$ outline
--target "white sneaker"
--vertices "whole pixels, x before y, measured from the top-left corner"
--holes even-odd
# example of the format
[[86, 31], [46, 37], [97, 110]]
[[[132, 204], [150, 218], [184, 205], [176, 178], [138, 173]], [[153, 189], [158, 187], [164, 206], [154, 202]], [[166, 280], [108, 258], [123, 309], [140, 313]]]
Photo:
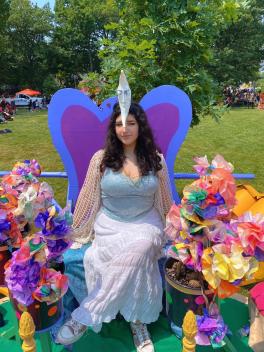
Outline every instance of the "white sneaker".
[[87, 328], [88, 327], [80, 323], [73, 319], [71, 319], [65, 323], [59, 330], [55, 341], [63, 345], [68, 345], [72, 344], [82, 337], [81, 336], [86, 332]]
[[155, 352], [153, 343], [152, 342], [149, 334], [147, 328], [146, 324], [138, 323], [130, 323], [132, 333], [135, 346], [137, 350], [137, 352]]

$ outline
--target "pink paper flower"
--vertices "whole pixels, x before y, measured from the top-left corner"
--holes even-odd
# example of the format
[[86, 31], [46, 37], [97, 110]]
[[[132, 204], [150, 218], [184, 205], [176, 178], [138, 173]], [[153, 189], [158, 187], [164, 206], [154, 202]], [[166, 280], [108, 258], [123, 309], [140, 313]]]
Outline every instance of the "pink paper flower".
[[207, 175], [206, 174], [208, 169], [210, 165], [208, 161], [206, 154], [204, 157], [195, 157], [194, 160], [197, 164], [193, 166], [193, 167], [197, 173], [201, 176]]
[[182, 229], [180, 214], [180, 207], [174, 204], [173, 204], [170, 209], [169, 213], [167, 214], [166, 223], [166, 227], [164, 231], [171, 240], [175, 240], [178, 236], [179, 233]]
[[257, 253], [261, 256], [261, 252], [264, 252], [264, 216], [261, 214], [254, 215], [248, 212], [236, 220], [232, 220], [231, 225], [233, 229], [238, 235], [240, 239], [245, 254], [253, 256]]
[[229, 172], [230, 173], [232, 173], [234, 169], [233, 165], [225, 160], [220, 154], [216, 155], [214, 159], [213, 159], [211, 164], [213, 168], [220, 168], [225, 170]]

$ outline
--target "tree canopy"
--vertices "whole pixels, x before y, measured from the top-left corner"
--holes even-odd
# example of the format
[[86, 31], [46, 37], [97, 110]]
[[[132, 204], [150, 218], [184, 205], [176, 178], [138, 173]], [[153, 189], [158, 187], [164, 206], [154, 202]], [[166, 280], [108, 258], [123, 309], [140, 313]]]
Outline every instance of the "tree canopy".
[[214, 79], [220, 86], [229, 85], [237, 85], [242, 82], [255, 81], [259, 78], [259, 73], [260, 63], [263, 59], [264, 55], [264, 47], [263, 43], [264, 33], [264, 26], [263, 22], [264, 16], [264, 5], [262, 0], [254, 0], [249, 2], [248, 2], [241, 8], [237, 15], [237, 19], [234, 23], [232, 20], [226, 27], [221, 30], [214, 44], [214, 60], [210, 63], [210, 67], [209, 71]]
[[151, 88], [163, 84], [172, 84], [181, 88], [190, 96], [193, 106], [193, 123], [197, 123], [200, 117], [209, 113], [215, 117], [219, 111], [215, 107], [217, 91], [216, 83], [208, 69], [209, 65], [214, 59], [214, 44], [218, 37], [220, 30], [226, 28], [230, 22], [236, 21], [239, 4], [235, 1], [185, 1], [177, 2], [169, 0], [160, 2], [133, 0], [128, 0], [119, 5], [119, 20], [106, 26], [115, 34], [112, 38], [102, 40], [102, 48], [98, 54], [102, 59], [102, 72], [107, 81], [106, 93], [113, 92], [116, 86], [116, 79], [121, 68], [125, 69], [132, 87], [133, 97], [137, 100]]
[[125, 70], [132, 88], [134, 100], [139, 100], [149, 89], [162, 84], [173, 84], [184, 90], [191, 98], [194, 111], [193, 123], [197, 123], [201, 117], [207, 114], [217, 117], [216, 101], [224, 85], [257, 80], [260, 63], [263, 59], [264, 4], [262, 0], [183, 0], [179, 1], [171, 0], [156, 1], [148, 0], [56, 0], [54, 12], [47, 5], [39, 7], [28, 0], [1, 0], [0, 5], [0, 73], [1, 77], [0, 88], [1, 92], [10, 92], [27, 86], [50, 93], [61, 87], [76, 87], [83, 76], [86, 75], [86, 82], [98, 81], [98, 76], [103, 78], [101, 98], [114, 94], [121, 68]]

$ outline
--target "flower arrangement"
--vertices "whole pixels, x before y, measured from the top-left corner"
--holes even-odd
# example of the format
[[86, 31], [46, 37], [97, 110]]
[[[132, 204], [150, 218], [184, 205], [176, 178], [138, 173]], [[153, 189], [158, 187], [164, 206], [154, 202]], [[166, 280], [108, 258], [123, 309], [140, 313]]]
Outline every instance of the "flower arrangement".
[[7, 285], [11, 293], [13, 298], [23, 305], [28, 306], [33, 303], [34, 299], [40, 302], [45, 302], [48, 304], [55, 302], [65, 294], [68, 288], [68, 281], [66, 276], [58, 272], [53, 269], [47, 268], [47, 264], [46, 245], [44, 241], [41, 237], [36, 236], [31, 239], [23, 243], [20, 249], [14, 252], [11, 260], [8, 264], [5, 272]]
[[[53, 189], [45, 182], [39, 182], [38, 176], [42, 173], [39, 164], [34, 160], [26, 160], [22, 163], [16, 163], [10, 174], [3, 177], [0, 187], [0, 245], [5, 244], [18, 250], [13, 252], [11, 260], [5, 266], [5, 280], [12, 295], [19, 303], [27, 306], [31, 304], [35, 299], [41, 302], [53, 303], [63, 296], [66, 291], [68, 286], [67, 277], [51, 268], [54, 261], [58, 262], [62, 262], [62, 254], [68, 249], [71, 244], [72, 225], [72, 215], [68, 207], [61, 210], [57, 209], [53, 204]], [[23, 238], [22, 233], [26, 224], [30, 224], [34, 233]], [[36, 232], [36, 228], [41, 231]]]
[[[237, 219], [233, 218], [232, 209], [236, 203], [235, 193], [236, 189], [235, 181], [232, 175], [233, 166], [218, 154], [210, 164], [206, 156], [196, 158], [194, 167], [200, 178], [184, 188], [182, 201], [180, 205], [173, 205], [167, 217], [167, 223], [165, 231], [173, 243], [168, 251], [168, 255], [184, 265], [185, 267], [198, 273], [198, 284], [204, 292], [204, 279], [209, 289], [213, 290], [216, 297], [225, 298], [240, 290], [239, 285], [243, 279], [248, 278], [258, 270], [258, 261], [264, 259], [264, 217], [260, 215], [254, 216], [248, 213]], [[205, 296], [206, 309], [202, 318], [197, 318], [199, 334], [205, 333], [201, 326], [206, 326], [206, 337], [210, 336], [211, 341], [219, 343], [224, 335], [218, 331], [218, 336], [211, 337], [216, 333], [216, 322], [222, 321], [213, 301], [210, 305]], [[223, 323], [220, 330], [225, 331]]]
[[39, 182], [38, 176], [41, 174], [41, 170], [40, 166], [36, 160], [25, 160], [23, 163], [19, 162], [15, 164], [10, 174], [4, 176], [0, 184], [0, 246], [7, 245], [12, 247], [19, 248], [22, 242], [22, 233], [28, 223], [32, 222], [39, 212], [51, 206], [53, 197], [53, 192], [50, 186], [45, 182]]
[[72, 215], [68, 207], [64, 208], [59, 212], [57, 212], [55, 206], [52, 206], [44, 212], [40, 212], [35, 219], [35, 226], [42, 229], [38, 234], [45, 242], [47, 247], [47, 260], [53, 260], [60, 261], [62, 254], [68, 249], [71, 244], [71, 240], [72, 228], [71, 229], [72, 221]]
[[41, 228], [41, 231], [31, 236], [27, 240], [23, 241], [21, 248], [14, 252], [11, 260], [5, 271], [5, 278], [7, 285], [13, 296], [18, 302], [27, 306], [31, 304], [35, 299], [41, 302], [45, 302], [50, 304], [58, 300], [66, 293], [68, 286], [68, 280], [66, 276], [49, 267], [52, 260], [60, 261], [63, 253], [68, 249], [71, 244], [70, 236], [72, 232], [71, 228], [72, 220], [72, 216], [68, 208], [63, 209], [58, 213], [53, 205], [43, 213], [39, 213], [35, 220], [35, 225]]

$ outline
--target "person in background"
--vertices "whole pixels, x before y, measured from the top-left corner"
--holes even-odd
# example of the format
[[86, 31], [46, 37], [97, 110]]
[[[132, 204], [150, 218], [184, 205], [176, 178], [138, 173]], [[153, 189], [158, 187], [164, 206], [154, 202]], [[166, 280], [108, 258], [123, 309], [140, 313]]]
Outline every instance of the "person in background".
[[31, 113], [32, 109], [32, 101], [30, 98], [28, 105], [28, 111], [30, 111]]

